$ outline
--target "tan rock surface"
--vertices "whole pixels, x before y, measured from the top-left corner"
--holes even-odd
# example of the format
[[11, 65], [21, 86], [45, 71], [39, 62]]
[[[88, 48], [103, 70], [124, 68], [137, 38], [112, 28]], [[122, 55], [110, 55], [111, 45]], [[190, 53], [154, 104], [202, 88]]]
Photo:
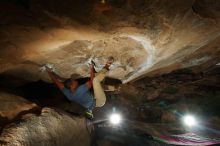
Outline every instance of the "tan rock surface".
[[[73, 73], [77, 73], [83, 76], [88, 76], [88, 67], [85, 62], [93, 56], [99, 65], [103, 65], [107, 57], [111, 55], [116, 58], [116, 62], [109, 76], [120, 78], [125, 82], [147, 75], [150, 71], [152, 75], [159, 74], [181, 68], [201, 65], [206, 63], [206, 67], [215, 64], [219, 62], [219, 50], [220, 22], [219, 1], [213, 0], [209, 1], [205, 0], [198, 1], [190, 0], [176, 0], [169, 2], [165, 0], [159, 1], [135, 1], [130, 0], [118, 2], [111, 1], [112, 8], [106, 12], [98, 12], [94, 9], [95, 3], [91, 2], [83, 3], [79, 1], [66, 1], [64, 6], [62, 1], [58, 0], [54, 1], [40, 1], [30, 0], [29, 2], [17, 3], [12, 1], [8, 2], [2, 2], [0, 14], [1, 23], [0, 36], [0, 72], [5, 72], [10, 74], [16, 70], [21, 72], [25, 69], [32, 80], [42, 79], [47, 80], [45, 75], [40, 74], [35, 66], [26, 66], [21, 63], [25, 61], [31, 61], [39, 64], [43, 64], [49, 62], [54, 64], [60, 74], [66, 77]], [[203, 50], [207, 50], [205, 54]], [[18, 76], [23, 76], [19, 73]]]
[[0, 146], [39, 146], [45, 145], [50, 146], [73, 146], [71, 145], [89, 146], [90, 143], [89, 126], [87, 128], [85, 118], [74, 117], [66, 113], [61, 111], [57, 111], [49, 108], [44, 108], [40, 116], [33, 115], [25, 116], [20, 124], [16, 125], [11, 125], [4, 129], [0, 136]]
[[4, 118], [5, 118], [10, 121], [11, 120], [15, 119], [17, 116], [23, 112], [28, 112], [28, 111], [38, 107], [36, 104], [30, 102], [23, 98], [12, 94], [1, 92], [0, 93], [0, 116]]

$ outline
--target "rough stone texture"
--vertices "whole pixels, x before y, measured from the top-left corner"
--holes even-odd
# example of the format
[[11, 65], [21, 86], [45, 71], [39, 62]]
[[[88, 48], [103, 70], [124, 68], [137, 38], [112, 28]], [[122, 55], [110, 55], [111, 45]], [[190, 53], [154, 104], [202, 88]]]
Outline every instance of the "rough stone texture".
[[116, 107], [123, 111], [125, 115], [132, 119], [143, 121], [149, 123], [175, 123], [175, 122], [179, 123], [179, 115], [186, 113], [192, 113], [200, 117], [204, 122], [208, 123], [212, 126], [218, 124], [214, 122], [209, 122], [209, 119], [214, 119], [220, 116], [219, 108], [220, 92], [220, 78], [219, 74], [220, 68], [216, 64], [216, 66], [207, 70], [203, 72], [193, 72], [192, 70], [186, 69], [179, 70], [160, 76], [144, 78], [136, 82], [124, 85], [121, 86], [121, 91], [117, 93], [113, 93], [108, 96], [113, 98], [110, 98], [106, 106], [106, 110]]
[[[141, 80], [122, 86], [119, 96], [111, 97], [118, 99], [112, 102], [108, 102], [101, 112], [118, 105], [130, 118], [147, 122], [177, 122], [177, 118], [171, 113], [191, 111], [210, 117], [211, 123], [219, 122], [219, 67], [215, 67], [220, 64], [220, 0], [171, 0], [117, 0], [108, 0], [107, 5], [108, 9], [97, 8], [98, 1], [92, 0], [44, 0], [1, 0], [0, 5], [0, 71], [2, 79], [1, 85], [5, 88], [18, 87], [29, 82], [36, 81], [40, 79], [49, 82], [47, 74], [39, 71], [39, 67], [46, 63], [53, 64], [57, 72], [64, 77], [69, 77], [73, 72], [88, 77], [89, 70], [88, 61], [93, 58], [99, 69], [102, 68], [108, 56], [114, 56], [116, 61], [112, 66], [109, 76], [121, 79], [125, 83], [139, 79]], [[39, 144], [46, 145], [70, 145], [70, 141], [78, 142], [73, 135], [79, 131], [84, 135], [84, 126], [80, 119], [69, 116], [65, 113], [49, 110], [48, 114], [44, 112], [39, 116], [31, 115], [22, 122], [14, 126], [4, 129], [2, 136], [2, 141], [9, 145], [14, 142], [19, 145]], [[54, 96], [48, 96], [41, 96], [41, 98], [47, 97], [42, 103], [50, 102]], [[68, 121], [77, 127], [75, 133], [69, 124], [64, 124]], [[13, 114], [5, 114], [10, 117], [14, 117], [18, 113], [10, 110]], [[35, 92], [30, 92], [28, 98], [36, 98], [30, 95]], [[88, 144], [88, 139], [79, 141]], [[0, 119], [4, 121], [6, 117], [2, 116]], [[38, 142], [41, 137], [43, 144]], [[62, 103], [57, 100], [58, 106]], [[152, 127], [153, 132], [158, 134], [159, 129], [156, 133]], [[44, 137], [38, 136], [45, 133]], [[166, 127], [162, 130], [167, 131]], [[36, 125], [37, 129], [32, 126]], [[180, 70], [182, 68], [190, 68]], [[21, 133], [28, 133], [27, 135]]]
[[[56, 96], [52, 94], [45, 94], [45, 89], [50, 92], [53, 92], [53, 88], [45, 88], [41, 85], [42, 91], [35, 86], [31, 88], [26, 88], [25, 92], [30, 91], [30, 95], [32, 100], [38, 99], [38, 105], [29, 101], [23, 97], [14, 94], [19, 94], [16, 92], [13, 94], [0, 91], [0, 146], [24, 146], [22, 145], [30, 146], [38, 145], [39, 146], [43, 145], [52, 146], [56, 145], [58, 146], [62, 145], [66, 146], [71, 145], [79, 145], [86, 146], [90, 144], [90, 133], [91, 127], [86, 125], [86, 121], [84, 117], [75, 116], [71, 115], [59, 110], [55, 110], [48, 108], [43, 108], [42, 112], [39, 106], [43, 106], [48, 105], [59, 108], [74, 112], [80, 112], [79, 107], [71, 104], [65, 100], [62, 96], [59, 98], [55, 97], [60, 95], [56, 92], [54, 93]], [[12, 92], [15, 89], [13, 85], [9, 85], [8, 88], [9, 88], [8, 92]], [[40, 96], [43, 91], [45, 95], [46, 96]], [[15, 87], [18, 88], [19, 83]], [[33, 88], [35, 92], [31, 91]], [[31, 85], [26, 85], [29, 87]]]
[[129, 0], [124, 0], [120, 1], [114, 0], [109, 1], [110, 9], [104, 12], [96, 11], [96, 1], [82, 1], [78, 0], [74, 1], [68, 0], [64, 2], [60, 0], [39, 1], [35, 0], [24, 1], [20, 0], [13, 0], [9, 1], [2, 1], [0, 5], [0, 17], [1, 21], [0, 38], [0, 61], [1, 72], [18, 76], [25, 77], [31, 81], [41, 79], [47, 80], [46, 74], [40, 74], [36, 65], [23, 63], [29, 61], [39, 64], [43, 64], [49, 62], [53, 63], [59, 73], [66, 77], [73, 73], [77, 73], [83, 76], [88, 76], [88, 67], [86, 63], [92, 56], [101, 67], [108, 56], [113, 55], [117, 61], [109, 75], [121, 79], [125, 82], [144, 76], [149, 72], [154, 75], [172, 71], [176, 69], [205, 64], [204, 68], [219, 62], [219, 47], [220, 23], [219, 0], [173, 0], [172, 2], [165, 0], [139, 0], [135, 1]]
[[0, 136], [0, 145], [3, 146], [43, 146], [41, 145], [48, 146], [90, 146], [90, 133], [91, 127], [87, 126], [85, 118], [71, 116], [71, 115], [61, 111], [57, 111], [49, 108], [43, 108], [41, 115], [37, 116], [32, 114], [26, 115], [16, 124], [9, 125], [7, 128], [5, 128]]
[[12, 94], [1, 92], [0, 93], [0, 128], [5, 124], [10, 121], [14, 120], [23, 113], [23, 114], [26, 113], [30, 112], [31, 110], [35, 110], [39, 107], [37, 105], [28, 101], [23, 98]]

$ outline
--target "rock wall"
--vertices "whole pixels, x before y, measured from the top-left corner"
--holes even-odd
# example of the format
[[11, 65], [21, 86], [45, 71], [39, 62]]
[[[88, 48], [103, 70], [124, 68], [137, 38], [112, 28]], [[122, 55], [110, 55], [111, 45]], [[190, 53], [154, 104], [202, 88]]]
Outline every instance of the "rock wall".
[[39, 108], [36, 104], [32, 103], [25, 99], [19, 96], [14, 95], [9, 93], [4, 92], [0, 92], [0, 129], [2, 129], [2, 125], [3, 126], [9, 122], [10, 122], [19, 118], [19, 116], [21, 116], [26, 113], [29, 113], [31, 111], [37, 111]]
[[183, 114], [190, 113], [196, 115], [201, 123], [208, 126], [213, 126], [219, 129], [218, 122], [220, 114], [219, 110], [220, 90], [220, 86], [219, 66], [216, 65], [215, 67], [211, 68], [204, 72], [194, 72], [193, 70], [185, 69], [178, 70], [161, 76], [143, 78], [143, 79], [132, 83], [121, 86], [120, 92], [108, 95], [109, 99], [106, 106], [104, 110], [108, 111], [110, 108], [114, 107], [120, 111], [121, 110], [125, 117], [129, 117], [129, 119], [146, 122], [147, 123], [181, 123], [180, 115], [185, 115]]
[[68, 0], [64, 2], [60, 0], [51, 1], [35, 0], [11, 0], [9, 1], [1, 1], [0, 6], [0, 17], [1, 21], [0, 38], [0, 72], [21, 77], [31, 81], [35, 81], [39, 79], [47, 80], [46, 74], [40, 74], [36, 65], [30, 64], [24, 64], [24, 62], [30, 61], [41, 65], [47, 63], [53, 63], [59, 73], [68, 78], [71, 73], [77, 73], [83, 76], [88, 76], [88, 68], [87, 61], [92, 58], [96, 61], [100, 69], [105, 62], [108, 56], [115, 56], [116, 62], [109, 76], [116, 77], [125, 83], [135, 79], [141, 78], [150, 74], [154, 75], [166, 73], [176, 69], [202, 65], [209, 66], [219, 62], [219, 49], [220, 23], [219, 0], [173, 0], [172, 2], [165, 0], [139, 0], [135, 1], [129, 0], [109, 0], [106, 5], [112, 7], [105, 11], [100, 11], [96, 10], [97, 1], [82, 1], [78, 0], [74, 1]]
[[[62, 109], [67, 106], [61, 106], [67, 102], [60, 100], [59, 103], [60, 108], [54, 109], [45, 107], [42, 109], [37, 104], [33, 103], [22, 97], [14, 94], [0, 91], [0, 146], [40, 146], [44, 145], [49, 146], [76, 146], [80, 145], [85, 146], [90, 146], [92, 125], [83, 117], [78, 116], [69, 114], [63, 111]], [[49, 101], [53, 103], [53, 99]]]
[[75, 117], [68, 114], [64, 112], [55, 110], [48, 108], [44, 108], [39, 116], [34, 114], [27, 114], [23, 116], [21, 120], [4, 128], [0, 136], [0, 145], [3, 146], [43, 146], [41, 145], [50, 146], [86, 146], [90, 146], [90, 133], [91, 128], [83, 117]]

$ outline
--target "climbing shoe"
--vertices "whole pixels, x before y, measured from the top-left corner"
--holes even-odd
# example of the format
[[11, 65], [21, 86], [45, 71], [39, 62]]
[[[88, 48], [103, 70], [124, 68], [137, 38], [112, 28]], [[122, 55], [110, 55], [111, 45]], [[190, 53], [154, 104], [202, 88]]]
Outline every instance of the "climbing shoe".
[[93, 110], [88, 110], [85, 112], [85, 116], [89, 119], [93, 119], [94, 117], [92, 111]]

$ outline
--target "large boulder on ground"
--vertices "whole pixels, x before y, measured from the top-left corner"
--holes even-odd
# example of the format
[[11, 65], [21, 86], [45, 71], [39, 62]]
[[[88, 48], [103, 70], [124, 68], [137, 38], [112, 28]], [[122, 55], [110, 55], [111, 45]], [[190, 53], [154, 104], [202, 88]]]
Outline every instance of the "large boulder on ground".
[[23, 98], [22, 97], [7, 93], [3, 92], [0, 92], [0, 127], [7, 122], [15, 119], [20, 116], [19, 115], [29, 112], [30, 110], [34, 110], [38, 109], [38, 106], [34, 103], [32, 103]]
[[85, 118], [81, 117], [76, 117], [61, 111], [57, 111], [49, 108], [44, 108], [39, 116], [32, 114], [24, 116], [21, 121], [20, 121], [15, 124], [10, 125], [2, 131], [2, 133], [0, 136], [0, 145], [3, 146], [90, 146], [90, 131], [91, 129]]

